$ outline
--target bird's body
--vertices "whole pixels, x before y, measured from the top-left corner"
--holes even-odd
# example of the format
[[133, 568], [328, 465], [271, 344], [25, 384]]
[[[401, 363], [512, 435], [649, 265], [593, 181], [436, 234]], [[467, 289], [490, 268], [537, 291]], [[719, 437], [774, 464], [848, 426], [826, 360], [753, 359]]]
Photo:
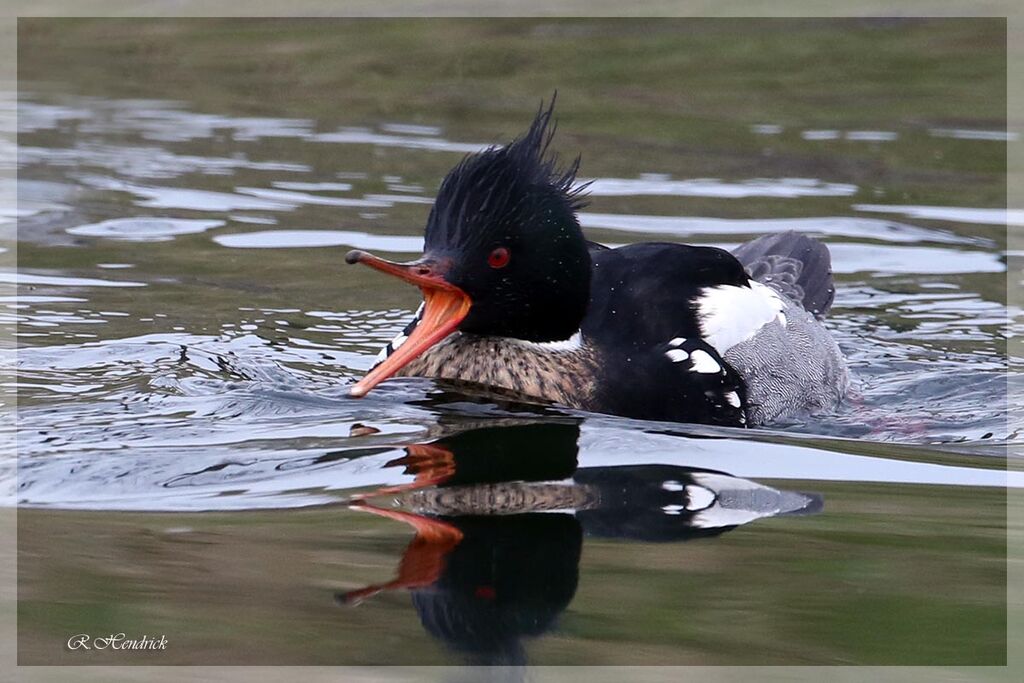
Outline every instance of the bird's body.
[[[395, 374], [459, 381], [495, 388], [526, 398], [543, 400], [585, 410], [649, 419], [736, 425], [758, 425], [798, 413], [830, 409], [844, 396], [848, 381], [843, 356], [820, 320], [804, 308], [793, 287], [806, 263], [781, 251], [795, 245], [804, 249], [804, 258], [821, 258], [823, 245], [805, 236], [786, 232], [760, 241], [772, 241], [774, 269], [762, 258], [747, 265], [766, 281], [744, 280], [745, 272], [718, 264], [740, 265], [734, 256], [722, 251], [674, 244], [647, 243], [595, 252], [591, 301], [578, 333], [563, 342], [535, 343], [504, 337], [456, 332], [422, 354]], [[387, 347], [392, 350], [413, 332], [418, 317]], [[706, 276], [696, 280], [693, 267], [693, 260], [708, 262]], [[673, 261], [688, 261], [689, 269]]]
[[445, 180], [427, 227], [427, 255], [410, 265], [393, 264], [357, 251], [348, 260], [363, 262], [421, 286], [426, 301], [403, 332], [384, 349], [374, 370], [351, 391], [359, 397], [389, 375], [419, 376], [473, 383], [528, 399], [550, 401], [575, 408], [637, 418], [749, 427], [799, 413], [833, 408], [844, 396], [848, 382], [842, 354], [822, 323], [834, 296], [828, 249], [817, 240], [791, 232], [763, 237], [740, 246], [733, 254], [716, 248], [667, 243], [642, 243], [611, 249], [584, 240], [575, 218], [578, 190], [569, 188], [576, 169], [556, 174], [553, 160], [545, 158], [551, 109], [540, 114], [524, 139], [465, 159]]

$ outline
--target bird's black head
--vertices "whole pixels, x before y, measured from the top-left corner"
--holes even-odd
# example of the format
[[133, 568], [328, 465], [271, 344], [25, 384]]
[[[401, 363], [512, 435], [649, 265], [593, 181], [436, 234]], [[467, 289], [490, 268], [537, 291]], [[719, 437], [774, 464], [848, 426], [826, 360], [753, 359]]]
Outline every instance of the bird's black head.
[[452, 260], [446, 279], [470, 295], [472, 307], [458, 328], [463, 332], [510, 337], [537, 342], [564, 340], [576, 332], [585, 312], [589, 296], [591, 261], [575, 213], [582, 201], [574, 182], [579, 159], [564, 169], [557, 168], [557, 158], [547, 152], [554, 132], [551, 107], [540, 110], [526, 134], [504, 147], [493, 148], [466, 158], [445, 177], [425, 228], [425, 252]]
[[409, 339], [391, 356], [349, 391], [354, 396], [364, 396], [371, 388], [455, 330], [473, 334], [509, 337], [536, 343], [569, 339], [578, 329], [589, 301], [591, 263], [587, 245], [575, 215], [581, 204], [580, 188], [574, 186], [579, 159], [562, 170], [550, 150], [554, 99], [547, 108], [542, 106], [525, 134], [503, 147], [494, 147], [469, 156], [450, 171], [442, 183], [425, 229], [425, 250], [422, 258], [407, 264], [390, 263], [361, 251], [350, 252], [346, 258], [350, 263], [361, 262], [415, 284], [423, 291], [426, 306], [422, 318]]

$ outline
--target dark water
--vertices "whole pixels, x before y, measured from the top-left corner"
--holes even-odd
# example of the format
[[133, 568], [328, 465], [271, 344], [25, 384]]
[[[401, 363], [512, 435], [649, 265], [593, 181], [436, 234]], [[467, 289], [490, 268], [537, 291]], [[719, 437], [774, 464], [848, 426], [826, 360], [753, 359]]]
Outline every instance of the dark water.
[[[47, 83], [20, 94], [18, 208], [3, 215], [18, 226], [18, 298], [4, 300], [4, 324], [16, 327], [19, 412], [20, 651], [23, 662], [85, 663], [64, 645], [74, 633], [166, 634], [172, 646], [144, 662], [313, 664], [450, 663], [851, 663], [978, 664], [1005, 659], [1005, 490], [1005, 450], [1022, 439], [1013, 425], [1023, 406], [1007, 402], [1007, 380], [1006, 225], [1024, 225], [1021, 212], [993, 208], [981, 173], [977, 201], [957, 182], [957, 205], [904, 200], [941, 193], [943, 179], [822, 173], [818, 163], [766, 175], [750, 173], [766, 149], [813, 145], [815, 155], [838, 159], [934, 152], [956, 155], [965, 169], [1017, 138], [986, 125], [784, 126], [761, 120], [735, 124], [737, 170], [704, 179], [692, 158], [674, 167], [672, 150], [638, 159], [629, 136], [603, 138], [591, 164], [582, 137], [555, 142], [567, 157], [582, 150], [593, 203], [579, 217], [590, 238], [611, 244], [656, 239], [729, 246], [768, 232], [793, 228], [821, 237], [831, 248], [838, 288], [830, 326], [851, 363], [855, 392], [836, 412], [755, 432], [640, 422], [467, 395], [422, 379], [389, 381], [360, 402], [346, 398], [346, 385], [366, 371], [378, 349], [406, 324], [417, 294], [368, 270], [343, 266], [344, 251], [358, 247], [403, 258], [419, 252], [421, 227], [441, 176], [461, 155], [514, 135], [527, 119], [515, 111], [473, 136], [452, 126], [445, 109], [421, 109], [413, 120], [241, 115], [178, 100], [113, 98], [99, 85], [81, 95]], [[90, 661], [123, 662], [116, 654], [90, 652]]]

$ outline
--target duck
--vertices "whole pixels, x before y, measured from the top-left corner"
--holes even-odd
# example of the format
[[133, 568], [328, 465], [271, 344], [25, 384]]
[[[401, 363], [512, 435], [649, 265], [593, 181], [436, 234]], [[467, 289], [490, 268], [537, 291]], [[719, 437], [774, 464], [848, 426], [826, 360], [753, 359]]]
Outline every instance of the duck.
[[358, 249], [346, 253], [345, 262], [367, 266], [420, 288], [423, 301], [406, 327], [383, 348], [368, 373], [348, 388], [349, 397], [362, 398], [380, 383], [394, 377], [424, 377], [480, 388], [528, 402], [546, 402], [578, 410], [637, 419], [734, 427], [753, 427], [835, 409], [847, 393], [850, 378], [843, 354], [825, 324], [835, 293], [829, 249], [817, 239], [791, 231], [764, 235], [732, 250], [668, 242], [641, 242], [613, 248], [586, 239], [577, 216], [586, 203], [586, 183], [576, 182], [581, 157], [563, 166], [552, 149], [554, 97], [547, 106], [542, 103], [526, 132], [507, 143], [465, 156], [443, 179], [425, 224], [423, 255], [410, 262], [394, 262]]

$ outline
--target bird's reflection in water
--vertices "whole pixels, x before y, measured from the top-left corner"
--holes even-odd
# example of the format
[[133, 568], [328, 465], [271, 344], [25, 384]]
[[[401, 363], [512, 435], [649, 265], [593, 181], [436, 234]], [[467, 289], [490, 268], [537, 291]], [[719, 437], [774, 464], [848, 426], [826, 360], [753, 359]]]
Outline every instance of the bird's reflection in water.
[[429, 443], [408, 446], [404, 456], [387, 464], [414, 476], [412, 483], [382, 488], [354, 502], [353, 507], [409, 524], [416, 531], [391, 581], [336, 595], [340, 603], [355, 605], [384, 590], [408, 589], [425, 629], [477, 665], [519, 665], [525, 663], [523, 639], [550, 631], [575, 594], [584, 535], [655, 542], [678, 541], [714, 536], [763, 517], [817, 512], [823, 506], [819, 496], [778, 490], [720, 472], [666, 465], [577, 466], [579, 425], [547, 422], [473, 429]]

